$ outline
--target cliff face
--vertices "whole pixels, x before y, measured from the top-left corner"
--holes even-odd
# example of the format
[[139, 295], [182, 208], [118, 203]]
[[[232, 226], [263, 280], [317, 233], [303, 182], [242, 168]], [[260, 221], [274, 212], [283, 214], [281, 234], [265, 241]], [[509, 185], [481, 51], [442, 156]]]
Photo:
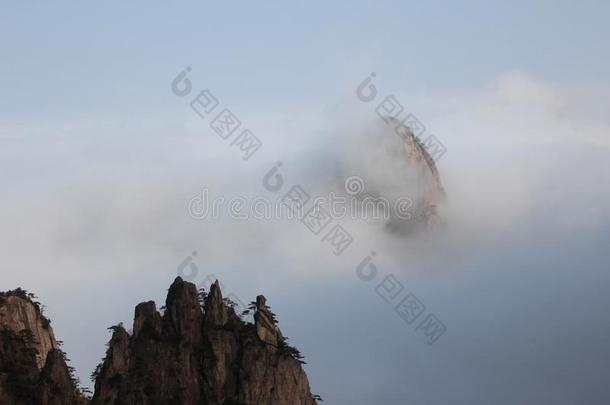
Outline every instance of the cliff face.
[[[250, 308], [254, 315], [254, 323], [246, 323], [235, 313], [229, 302], [224, 301], [217, 281], [207, 295], [198, 292], [195, 285], [177, 278], [169, 289], [163, 314], [158, 311], [152, 300], [136, 306], [132, 335], [121, 326], [112, 327], [113, 332], [105, 358], [96, 371], [95, 390], [91, 405], [231, 405], [315, 405], [298, 350], [287, 344], [263, 296], [258, 296]], [[48, 319], [43, 314], [31, 295], [19, 289], [0, 294], [0, 405], [83, 405], [89, 402], [79, 390], [66, 363], [65, 355], [59, 348]]]
[[233, 309], [224, 302], [218, 283], [214, 284], [206, 297], [201, 297], [194, 285], [177, 278], [169, 289], [164, 314], [158, 313], [154, 302], [141, 303], [136, 307], [132, 336], [121, 326], [112, 327], [113, 333], [104, 361], [98, 369], [93, 404], [191, 405], [200, 404], [312, 405], [317, 403], [311, 394], [307, 377], [302, 368], [298, 351], [287, 345], [262, 295], [251, 307], [254, 312], [254, 324], [243, 322]]
[[50, 323], [42, 314], [39, 308], [25, 293], [19, 290], [0, 295], [0, 326], [17, 333], [23, 330], [29, 330], [32, 334], [35, 342], [33, 346], [37, 352], [36, 357], [36, 361], [38, 368], [42, 368], [45, 363], [47, 354], [50, 350], [58, 348]]
[[42, 315], [39, 305], [32, 300], [32, 296], [27, 295], [22, 289], [0, 294], [0, 405], [51, 405], [84, 404], [85, 400], [78, 389], [70, 373], [63, 353], [58, 347], [49, 320]]

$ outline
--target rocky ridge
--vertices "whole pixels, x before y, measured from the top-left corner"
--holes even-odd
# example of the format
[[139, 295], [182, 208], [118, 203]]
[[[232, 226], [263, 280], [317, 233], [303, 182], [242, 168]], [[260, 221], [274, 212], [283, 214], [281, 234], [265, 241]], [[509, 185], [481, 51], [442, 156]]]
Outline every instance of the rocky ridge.
[[136, 308], [132, 336], [121, 325], [114, 327], [106, 356], [98, 371], [92, 405], [111, 404], [179, 404], [183, 405], [207, 404], [308, 405], [317, 403], [310, 391], [307, 377], [302, 368], [298, 351], [287, 345], [262, 295], [250, 306], [254, 312], [254, 324], [244, 322], [222, 296], [218, 282], [212, 285], [209, 294], [198, 292], [195, 285], [177, 278], [169, 289], [163, 314], [159, 312], [152, 301], [139, 304]]
[[102, 405], [289, 405], [314, 405], [320, 397], [312, 395], [299, 351], [289, 345], [277, 325], [276, 317], [267, 305], [265, 297], [260, 295], [242, 315], [253, 315], [253, 323], [244, 321], [235, 311], [232, 302], [223, 298], [218, 282], [214, 283], [208, 294], [178, 276], [169, 289], [165, 305], [159, 312], [153, 300], [136, 305], [133, 327], [131, 334], [121, 325], [111, 327], [112, 333], [104, 359], [91, 376], [96, 384], [93, 398], [87, 398], [82, 393], [50, 326], [34, 296], [20, 289], [0, 294], [0, 405]]

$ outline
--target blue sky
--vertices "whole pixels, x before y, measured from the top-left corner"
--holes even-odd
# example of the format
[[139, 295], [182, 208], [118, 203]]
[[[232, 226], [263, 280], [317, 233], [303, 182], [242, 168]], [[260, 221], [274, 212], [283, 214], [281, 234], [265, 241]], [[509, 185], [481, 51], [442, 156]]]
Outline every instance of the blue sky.
[[[1, 290], [22, 287], [37, 292], [84, 383], [103, 354], [107, 327], [120, 321], [131, 324], [135, 304], [154, 298], [160, 306], [180, 263], [196, 249], [200, 279], [212, 273], [245, 301], [265, 293], [285, 333], [306, 356], [311, 387], [330, 404], [414, 403], [447, 404], [608, 404], [608, 304], [610, 217], [610, 106], [609, 3], [600, 1], [514, 2], [281, 2], [192, 2], [179, 5], [144, 2], [5, 4], [0, 15], [0, 89], [0, 182], [3, 186], [3, 208], [0, 213]], [[371, 169], [363, 165], [372, 148], [363, 134], [380, 124], [373, 104], [359, 102], [354, 89], [373, 71], [379, 95], [395, 95], [448, 149], [437, 165], [449, 199], [441, 211], [447, 227], [439, 234], [397, 239], [369, 223], [348, 223], [356, 238], [351, 253], [336, 258], [295, 222], [238, 222], [227, 218], [196, 222], [185, 213], [185, 204], [205, 187], [215, 196], [255, 196], [263, 192], [261, 178], [280, 159], [284, 177], [313, 191], [326, 193], [336, 165], [369, 181], [388, 166], [382, 161]], [[188, 65], [195, 91], [208, 88], [265, 142], [258, 156], [246, 163], [188, 108], [190, 99], [173, 95], [169, 83]], [[353, 270], [373, 249], [382, 274], [393, 274], [448, 326], [448, 332], [432, 347], [375, 294], [375, 283], [360, 282]]]
[[144, 2], [89, 4], [12, 4], [3, 6], [0, 29], [4, 62], [0, 69], [1, 87], [12, 95], [2, 100], [3, 120], [11, 121], [33, 117], [51, 119], [64, 116], [74, 119], [90, 116], [165, 112], [173, 106], [165, 91], [167, 78], [187, 64], [192, 65], [201, 80], [211, 84], [234, 103], [257, 103], [268, 98], [280, 103], [328, 102], [345, 81], [376, 69], [393, 89], [417, 93], [462, 91], [488, 83], [507, 70], [523, 70], [536, 77], [558, 83], [606, 83], [610, 60], [605, 42], [608, 37], [608, 4], [600, 1], [518, 2], [425, 2], [421, 1], [357, 2], [294, 2], [289, 5], [279, 2], [257, 4], [242, 2], [192, 2], [179, 5]]

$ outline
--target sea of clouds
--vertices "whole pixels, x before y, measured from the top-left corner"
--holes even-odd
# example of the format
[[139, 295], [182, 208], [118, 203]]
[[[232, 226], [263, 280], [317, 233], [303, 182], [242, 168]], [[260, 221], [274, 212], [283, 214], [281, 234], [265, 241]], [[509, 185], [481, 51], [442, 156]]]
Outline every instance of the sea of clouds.
[[[219, 276], [229, 291], [247, 301], [264, 292], [293, 340], [308, 357], [313, 389], [332, 403], [363, 403], [386, 391], [388, 404], [408, 394], [415, 403], [424, 399], [449, 400], [464, 386], [463, 403], [475, 399], [474, 379], [493, 387], [479, 394], [494, 403], [517, 403], [527, 395], [557, 403], [570, 403], [570, 399], [610, 397], [609, 390], [596, 383], [605, 369], [598, 357], [609, 353], [601, 341], [610, 335], [608, 324], [596, 320], [610, 301], [598, 285], [609, 280], [607, 246], [610, 234], [610, 164], [607, 159], [610, 142], [609, 89], [564, 87], [542, 82], [523, 73], [511, 72], [478, 90], [460, 94], [397, 95], [448, 149], [437, 163], [447, 195], [447, 203], [439, 208], [444, 225], [438, 229], [404, 237], [388, 232], [381, 221], [340, 220], [354, 241], [339, 257], [298, 220], [240, 221], [226, 217], [197, 221], [187, 214], [187, 202], [205, 187], [216, 196], [277, 197], [298, 183], [312, 195], [343, 191], [345, 177], [355, 175], [390, 197], [416, 194], [399, 170], [401, 163], [385, 153], [397, 137], [380, 147], [375, 138], [380, 119], [371, 105], [361, 103], [353, 93], [325, 107], [254, 106], [240, 109], [240, 118], [264, 142], [261, 150], [247, 162], [184, 104], [185, 115], [160, 122], [153, 117], [137, 117], [119, 122], [110, 120], [3, 128], [0, 153], [3, 208], [0, 212], [3, 289], [23, 287], [38, 294], [84, 381], [104, 352], [105, 328], [121, 320], [130, 325], [134, 304], [155, 298], [160, 305], [181, 261], [193, 253], [198, 272], [193, 281], [199, 282], [211, 274]], [[446, 324], [448, 331], [434, 346], [429, 346], [375, 294], [375, 285], [359, 280], [354, 268], [373, 251], [381, 274], [393, 274]], [[279, 162], [285, 186], [279, 193], [265, 189], [262, 178]], [[404, 389], [399, 375], [421, 385], [421, 392]], [[327, 382], [333, 372], [343, 376], [345, 382]], [[363, 389], [360, 396], [348, 393], [355, 383]], [[324, 343], [309, 332], [323, 330]], [[372, 369], [366, 378], [353, 370]], [[512, 390], [504, 383], [510, 380], [521, 389]], [[349, 338], [368, 330], [370, 337]], [[351, 358], [363, 353], [362, 364]], [[435, 384], [447, 389], [434, 391]]]

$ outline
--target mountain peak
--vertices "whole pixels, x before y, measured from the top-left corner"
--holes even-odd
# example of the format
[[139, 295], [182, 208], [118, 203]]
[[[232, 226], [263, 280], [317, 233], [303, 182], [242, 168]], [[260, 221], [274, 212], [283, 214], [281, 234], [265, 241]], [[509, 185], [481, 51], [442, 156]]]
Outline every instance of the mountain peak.
[[[134, 403], [147, 405], [176, 403], [193, 405], [201, 403], [219, 405], [228, 403], [251, 404], [273, 403], [280, 404], [316, 405], [310, 390], [307, 377], [301, 366], [300, 358], [295, 358], [291, 350], [279, 350], [285, 340], [276, 325], [277, 320], [266, 304], [266, 298], [261, 295], [256, 298], [255, 324], [245, 323], [223, 299], [220, 284], [216, 279], [207, 295], [199, 293], [195, 285], [177, 277], [168, 290], [165, 313], [161, 316], [152, 301], [141, 303], [135, 309], [133, 337], [120, 329], [114, 330], [105, 359], [99, 368], [92, 405]], [[202, 309], [201, 301], [205, 297]]]
[[[168, 290], [165, 311], [161, 314], [153, 301], [142, 302], [135, 307], [132, 335], [120, 324], [109, 328], [112, 333], [104, 359], [91, 376], [95, 381], [95, 391], [90, 405], [111, 405], [134, 404], [142, 405], [175, 404], [184, 405], [266, 404], [316, 405], [298, 350], [288, 346], [277, 325], [277, 320], [263, 295], [256, 296], [254, 324], [243, 321], [224, 300], [218, 280], [213, 283], [207, 296], [193, 284], [177, 277]], [[34, 296], [19, 289], [0, 294], [0, 404], [28, 405], [34, 403], [44, 405], [86, 404], [87, 400], [81, 393], [63, 352], [59, 349], [48, 320], [44, 316]]]
[[224, 302], [219, 282], [217, 280], [210, 286], [210, 291], [205, 300], [205, 324], [213, 327], [222, 327], [228, 322], [228, 309]]

